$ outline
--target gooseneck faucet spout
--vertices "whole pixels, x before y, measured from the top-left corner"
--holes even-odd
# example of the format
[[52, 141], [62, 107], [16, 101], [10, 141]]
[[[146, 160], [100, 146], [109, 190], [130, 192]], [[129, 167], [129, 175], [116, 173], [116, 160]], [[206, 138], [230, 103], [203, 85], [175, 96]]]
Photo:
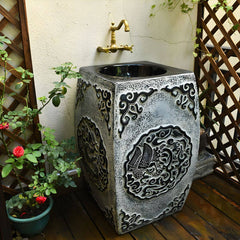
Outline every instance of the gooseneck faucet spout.
[[117, 27], [114, 27], [114, 23], [112, 23], [112, 25], [110, 29], [111, 31], [115, 31], [120, 29], [124, 23], [125, 27], [125, 32], [129, 32], [130, 30], [129, 25], [127, 21], [127, 20], [124, 19], [122, 20], [121, 21]]
[[113, 53], [119, 50], [126, 50], [132, 52], [132, 49], [133, 45], [130, 46], [126, 45], [123, 46], [121, 45], [118, 47], [116, 43], [115, 31], [120, 29], [124, 23], [125, 28], [125, 32], [129, 32], [130, 30], [128, 23], [125, 19], [121, 20], [118, 26], [113, 26], [115, 25], [113, 22], [111, 28], [110, 26], [111, 36], [111, 45], [106, 47], [107, 48], [99, 47], [97, 49], [98, 52], [103, 52], [107, 53], [111, 52]]

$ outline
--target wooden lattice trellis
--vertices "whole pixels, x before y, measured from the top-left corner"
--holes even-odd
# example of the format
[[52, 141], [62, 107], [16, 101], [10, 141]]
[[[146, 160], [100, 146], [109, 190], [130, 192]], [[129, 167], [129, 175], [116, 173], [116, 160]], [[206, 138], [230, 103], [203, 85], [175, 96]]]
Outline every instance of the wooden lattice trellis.
[[230, 180], [236, 183], [240, 186], [240, 99], [240, 22], [240, 0], [236, 0], [231, 4], [232, 10], [227, 11], [226, 8], [219, 8], [213, 7], [213, 1], [205, 1], [199, 6], [198, 17], [198, 27], [202, 29], [201, 35], [198, 40], [200, 50], [195, 62], [195, 72], [199, 86], [200, 96], [200, 106], [202, 117], [202, 122], [209, 132], [208, 135], [209, 144], [217, 159], [217, 163], [215, 171]]
[[[5, 49], [8, 53], [11, 60], [8, 62], [7, 67], [8, 72], [6, 84], [6, 100], [4, 107], [5, 112], [23, 108], [26, 103], [25, 96], [26, 98], [26, 86], [17, 91], [14, 87], [20, 77], [19, 73], [12, 69], [20, 66], [27, 69], [32, 70], [29, 41], [28, 37], [26, 13], [25, 8], [25, 0], [9, 0], [7, 1], [0, 2], [0, 35], [5, 36], [11, 40], [11, 44], [7, 46], [7, 44]], [[9, 146], [24, 145], [35, 140], [40, 140], [40, 135], [36, 128], [37, 118], [35, 124], [28, 129], [27, 137], [28, 137], [26, 142], [19, 134], [19, 129], [11, 130], [4, 130], [4, 134], [6, 141]], [[17, 184], [14, 174], [10, 174], [12, 175], [4, 182], [3, 187], [4, 191], [11, 193], [15, 193], [15, 188]], [[32, 107], [36, 105], [34, 85], [33, 80], [30, 85], [30, 99], [29, 106]], [[0, 163], [2, 165], [6, 157], [4, 148], [0, 145]], [[20, 178], [23, 182], [28, 183], [27, 177], [25, 179], [26, 171], [23, 170], [20, 174]], [[0, 94], [2, 93], [3, 85], [4, 84], [0, 83]], [[0, 60], [0, 64], [3, 68], [4, 63]], [[10, 94], [15, 92], [15, 95]]]

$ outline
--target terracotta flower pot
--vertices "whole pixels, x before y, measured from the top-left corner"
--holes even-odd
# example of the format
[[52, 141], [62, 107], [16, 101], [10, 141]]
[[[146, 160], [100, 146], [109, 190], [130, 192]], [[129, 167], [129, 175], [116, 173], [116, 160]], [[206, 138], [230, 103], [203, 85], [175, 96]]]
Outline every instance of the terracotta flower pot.
[[16, 218], [11, 216], [9, 213], [8, 208], [8, 204], [6, 204], [8, 217], [13, 224], [13, 227], [20, 233], [25, 236], [31, 236], [36, 235], [41, 233], [46, 226], [49, 220], [50, 212], [52, 208], [53, 204], [53, 200], [50, 196], [49, 199], [50, 200], [48, 208], [43, 212], [39, 215], [34, 217], [23, 219]]

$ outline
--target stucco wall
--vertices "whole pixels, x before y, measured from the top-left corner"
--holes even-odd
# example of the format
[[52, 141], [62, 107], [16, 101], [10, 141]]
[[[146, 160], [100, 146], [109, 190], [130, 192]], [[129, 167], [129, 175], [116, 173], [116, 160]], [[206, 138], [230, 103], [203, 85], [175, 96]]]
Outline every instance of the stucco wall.
[[[28, 21], [33, 67], [35, 78], [37, 97], [46, 95], [56, 77], [51, 68], [67, 61], [73, 62], [78, 68], [82, 66], [130, 61], [143, 60], [152, 61], [184, 69], [193, 70], [193, 44], [192, 40], [193, 36], [193, 27], [187, 15], [182, 15], [178, 9], [172, 12], [161, 9], [157, 12], [155, 17], [149, 17], [151, 5], [160, 2], [155, 0], [86, 0], [26, 0]], [[76, 89], [76, 81], [69, 80], [68, 83], [72, 87], [66, 99], [59, 109], [49, 106], [43, 113], [40, 118], [41, 123], [50, 127], [56, 129], [56, 135], [59, 139], [72, 136], [74, 133], [73, 125], [75, 94]], [[99, 45], [104, 47], [110, 43], [109, 27], [112, 21], [118, 24], [121, 19], [125, 19], [129, 22], [130, 32], [127, 33], [122, 29], [116, 32], [117, 44], [123, 44], [134, 45], [133, 54], [127, 51], [109, 54], [96, 52], [96, 49]], [[193, 11], [191, 18], [194, 24], [196, 17], [196, 11]]]

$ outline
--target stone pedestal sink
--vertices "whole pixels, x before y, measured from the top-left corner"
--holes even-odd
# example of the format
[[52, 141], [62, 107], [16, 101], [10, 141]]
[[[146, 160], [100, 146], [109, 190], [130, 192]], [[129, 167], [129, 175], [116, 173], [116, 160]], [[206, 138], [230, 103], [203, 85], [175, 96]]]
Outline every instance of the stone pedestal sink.
[[187, 197], [193, 178], [198, 157], [199, 137], [199, 117], [198, 96], [194, 74], [188, 71], [150, 62], [134, 62], [120, 64], [84, 67], [80, 68], [81, 77], [78, 81], [75, 115], [75, 125], [77, 142], [82, 158], [82, 166], [83, 172], [92, 194], [110, 222], [115, 226], [116, 231], [120, 234], [127, 232], [162, 218], [181, 210]]

